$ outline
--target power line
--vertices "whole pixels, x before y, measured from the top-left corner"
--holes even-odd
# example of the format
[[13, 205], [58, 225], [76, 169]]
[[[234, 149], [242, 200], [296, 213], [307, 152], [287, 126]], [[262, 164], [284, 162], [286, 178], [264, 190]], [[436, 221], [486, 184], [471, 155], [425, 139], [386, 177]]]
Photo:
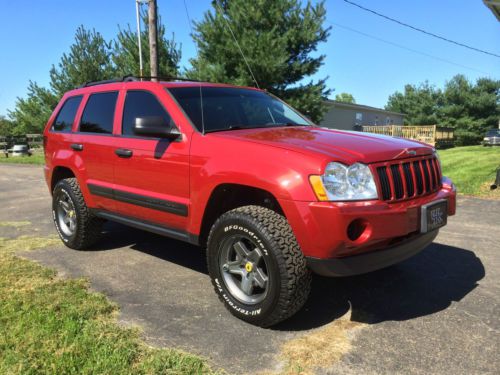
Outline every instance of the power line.
[[480, 70], [464, 65], [445, 59], [414, 49], [404, 46], [400, 44], [389, 41], [366, 33], [352, 28], [347, 26], [343, 25], [330, 21], [327, 21], [333, 25], [341, 28], [361, 35], [399, 48], [415, 53], [422, 55], [429, 58], [433, 59], [453, 65], [487, 75], [488, 73], [484, 71]]
[[349, 4], [388, 20], [396, 23], [403, 26], [414, 30], [422, 33], [459, 46], [478, 52], [499, 58], [500, 58], [498, 54], [467, 45], [463, 43], [452, 40], [447, 38], [422, 29], [408, 24], [377, 12], [373, 10], [356, 3], [349, 0], [342, 0]]

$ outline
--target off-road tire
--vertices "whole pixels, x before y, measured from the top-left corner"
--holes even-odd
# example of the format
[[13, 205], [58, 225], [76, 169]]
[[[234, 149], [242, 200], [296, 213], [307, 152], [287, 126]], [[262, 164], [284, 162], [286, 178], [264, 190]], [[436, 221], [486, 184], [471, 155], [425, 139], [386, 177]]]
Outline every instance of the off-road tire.
[[[235, 316], [252, 324], [264, 327], [269, 327], [287, 319], [296, 313], [303, 306], [307, 299], [311, 288], [311, 272], [307, 267], [305, 258], [285, 217], [267, 208], [252, 205], [234, 209], [225, 213], [218, 218], [212, 227], [208, 238], [207, 255], [208, 268], [216, 293], [229, 311]], [[250, 233], [255, 236], [257, 242], [262, 248], [270, 280], [269, 291], [264, 300], [256, 304], [245, 304], [233, 296], [225, 283], [221, 268], [219, 255], [222, 250], [222, 243], [227, 236], [235, 235], [235, 233]]]
[[[55, 185], [53, 192], [52, 214], [57, 231], [61, 239], [66, 246], [73, 249], [80, 250], [88, 249], [100, 239], [102, 234], [102, 227], [104, 220], [96, 217], [87, 206], [76, 178], [68, 178], [60, 181]], [[70, 198], [76, 214], [76, 229], [72, 235], [66, 235], [60, 228], [56, 213], [58, 201], [61, 194], [67, 194]]]

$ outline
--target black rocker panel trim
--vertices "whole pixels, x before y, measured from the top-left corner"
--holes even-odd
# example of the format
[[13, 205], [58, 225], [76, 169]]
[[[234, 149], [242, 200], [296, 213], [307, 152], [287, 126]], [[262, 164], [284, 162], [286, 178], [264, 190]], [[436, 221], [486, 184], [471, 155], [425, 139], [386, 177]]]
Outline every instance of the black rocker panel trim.
[[188, 232], [173, 228], [166, 227], [155, 223], [110, 212], [105, 210], [93, 209], [92, 212], [98, 217], [123, 224], [132, 227], [175, 239], [187, 242], [195, 245], [199, 245], [199, 237], [196, 235]]
[[188, 216], [188, 209], [187, 205], [179, 203], [146, 196], [100, 186], [93, 184], [88, 184], [88, 187], [91, 194], [100, 196], [131, 204], [137, 205], [143, 207], [157, 210], [183, 216]]

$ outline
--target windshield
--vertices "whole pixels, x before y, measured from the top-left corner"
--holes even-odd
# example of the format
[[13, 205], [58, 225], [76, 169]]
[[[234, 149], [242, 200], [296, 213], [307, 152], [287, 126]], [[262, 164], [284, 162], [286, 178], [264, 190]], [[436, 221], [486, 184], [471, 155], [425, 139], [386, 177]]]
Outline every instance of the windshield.
[[[180, 105], [186, 114], [199, 131], [203, 131], [202, 120], [203, 115], [204, 131], [208, 132], [248, 128], [286, 126], [292, 125], [305, 126], [312, 124], [286, 104], [266, 93], [255, 90], [238, 88], [218, 87], [202, 87], [202, 97], [200, 102], [200, 87], [179, 87], [168, 89]], [[201, 112], [201, 101], [203, 105], [203, 114]]]
[[493, 129], [488, 131], [487, 136], [500, 136], [500, 129]]

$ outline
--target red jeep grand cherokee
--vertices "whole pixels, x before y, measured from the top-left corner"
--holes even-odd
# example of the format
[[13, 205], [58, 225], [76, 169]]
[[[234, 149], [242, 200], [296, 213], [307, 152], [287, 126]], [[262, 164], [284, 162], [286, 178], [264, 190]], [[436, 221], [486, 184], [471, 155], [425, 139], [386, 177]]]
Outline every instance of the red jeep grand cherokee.
[[403, 139], [320, 128], [277, 98], [261, 90], [212, 83], [139, 81], [130, 77], [122, 80], [90, 83], [65, 94], [50, 119], [44, 132], [47, 183], [53, 198], [53, 218], [60, 237], [69, 248], [86, 249], [100, 237], [102, 222], [110, 220], [206, 247], [208, 268], [215, 290], [226, 307], [237, 317], [260, 326], [271, 326], [293, 315], [305, 303], [310, 289], [311, 272], [329, 276], [348, 276], [373, 271], [401, 261], [419, 252], [432, 242], [449, 216], [455, 213], [456, 195], [453, 183], [442, 175], [435, 149], [427, 145]]

